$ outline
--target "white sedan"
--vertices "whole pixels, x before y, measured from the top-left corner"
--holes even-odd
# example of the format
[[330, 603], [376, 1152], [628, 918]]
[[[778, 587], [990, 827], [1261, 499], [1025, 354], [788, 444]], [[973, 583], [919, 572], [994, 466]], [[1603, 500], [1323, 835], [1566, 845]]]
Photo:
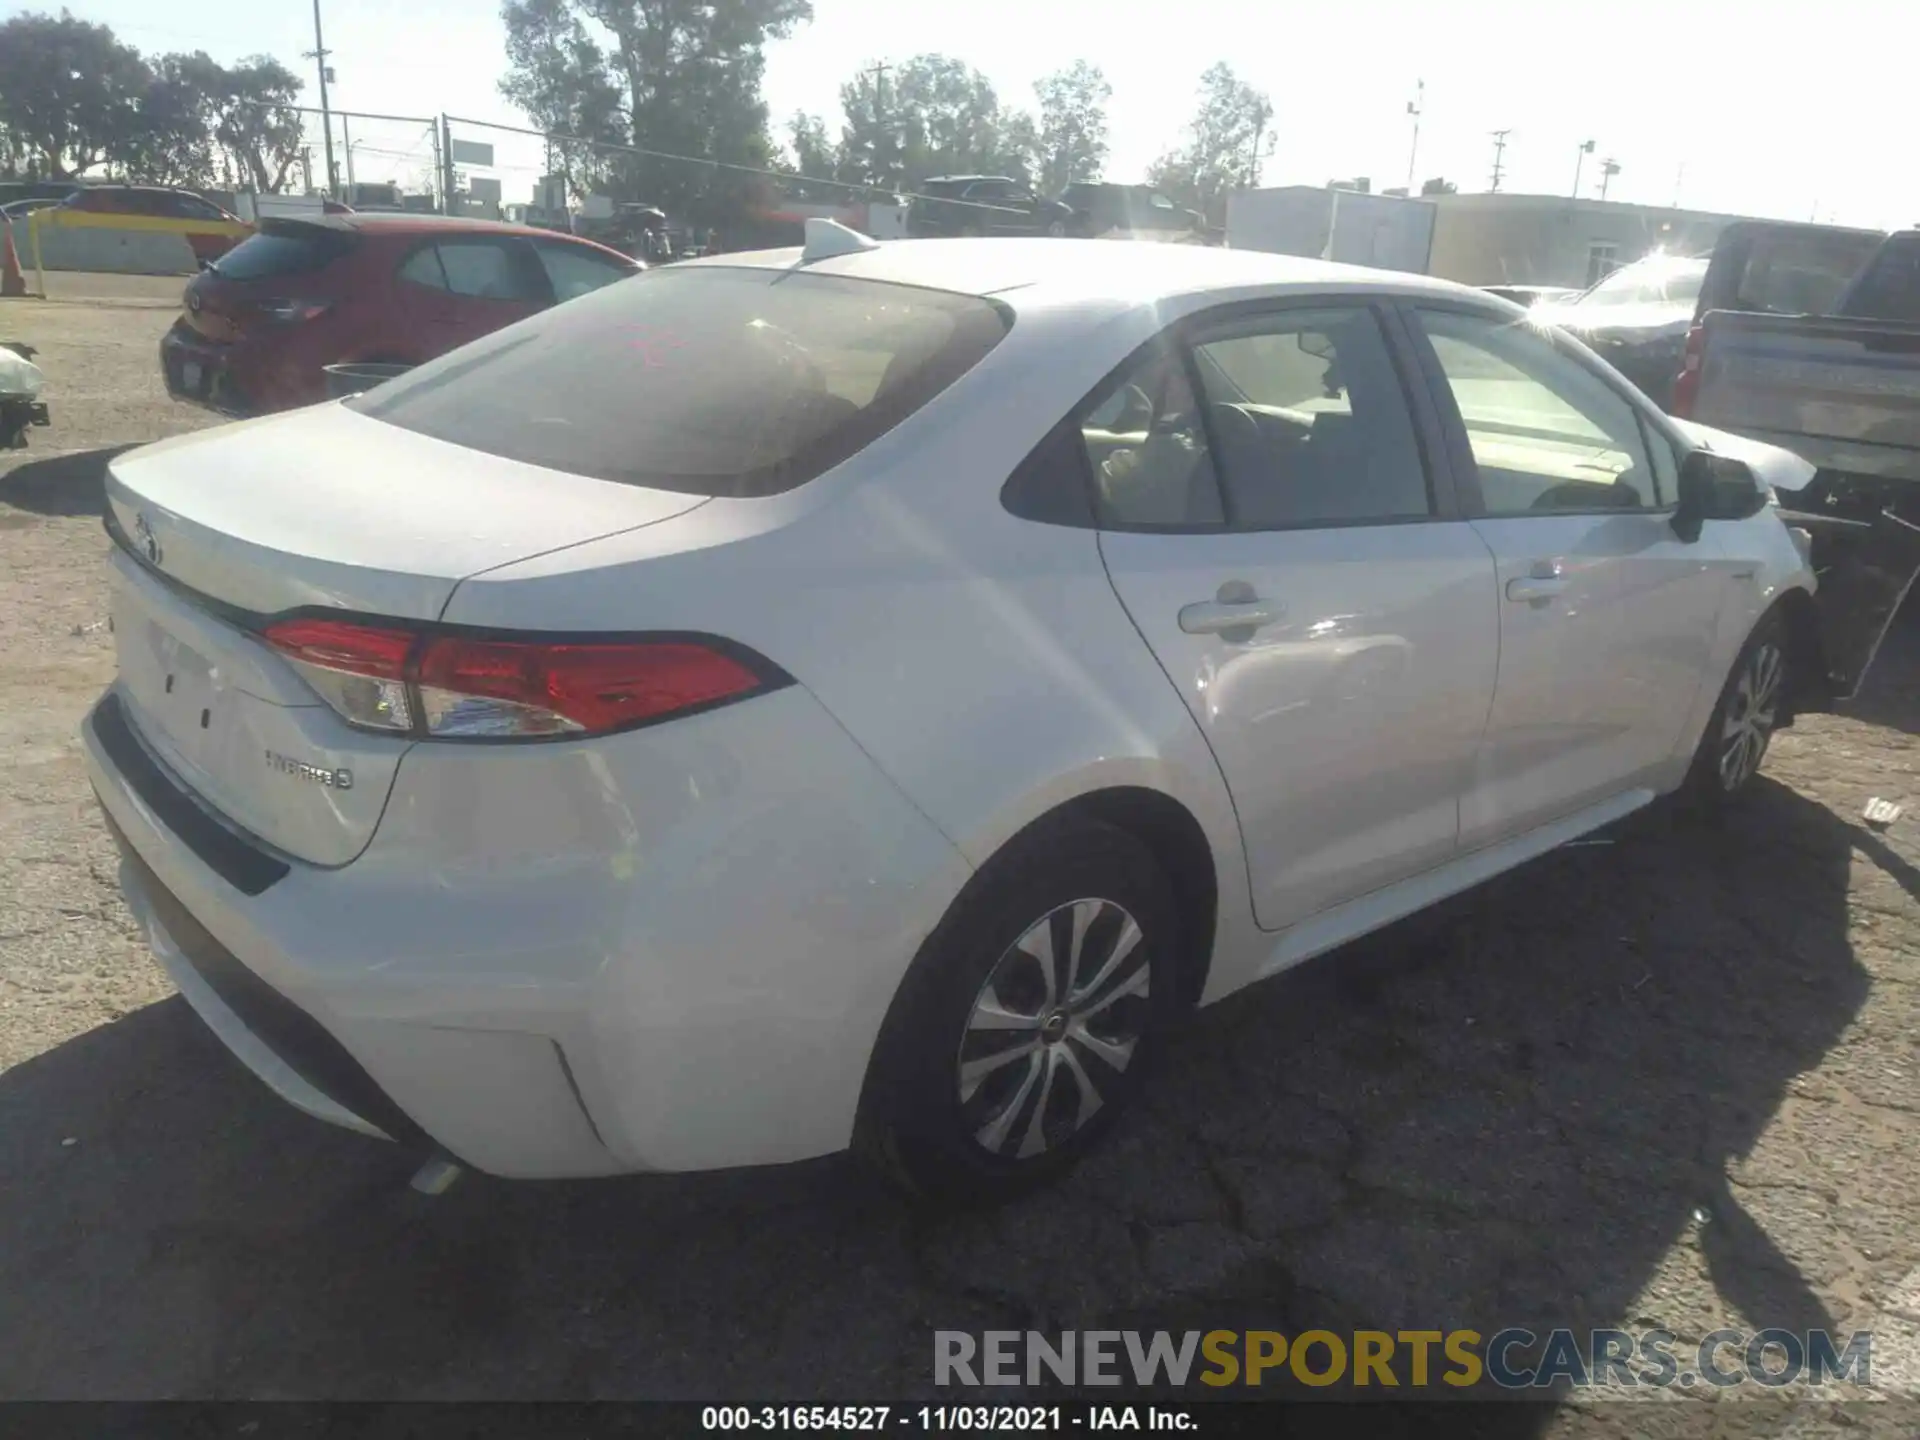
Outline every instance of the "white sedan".
[[[1720, 804], [1750, 787], [1773, 730], [1836, 694], [1806, 552], [1749, 464], [1670, 421], [1582, 348], [1465, 287], [1258, 253], [1050, 240], [867, 241], [820, 222], [806, 248], [663, 267], [501, 331], [357, 398], [163, 442], [114, 459], [107, 494], [119, 677], [83, 724], [92, 781], [124, 854], [124, 891], [183, 996], [248, 1066], [304, 1111], [502, 1176], [549, 1177], [787, 1162], [855, 1145], [923, 1195], [991, 1200], [1059, 1172], [1123, 1112], [1168, 1021], [1681, 790]], [[1746, 448], [1792, 484], [1792, 456]]]

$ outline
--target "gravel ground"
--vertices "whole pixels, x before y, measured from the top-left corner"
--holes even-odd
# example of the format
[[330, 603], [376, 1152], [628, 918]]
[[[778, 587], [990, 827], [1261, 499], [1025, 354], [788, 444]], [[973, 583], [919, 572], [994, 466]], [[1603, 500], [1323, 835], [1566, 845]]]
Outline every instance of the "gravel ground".
[[[1176, 1040], [1143, 1111], [1065, 1185], [991, 1216], [913, 1216], [837, 1159], [770, 1172], [519, 1186], [471, 1176], [429, 1207], [410, 1204], [396, 1153], [305, 1119], [270, 1096], [207, 1036], [145, 955], [117, 894], [112, 847], [95, 815], [74, 741], [75, 724], [112, 672], [97, 517], [105, 452], [207, 423], [163, 395], [153, 353], [178, 281], [123, 285], [85, 301], [0, 302], [0, 335], [41, 345], [56, 423], [0, 466], [0, 1196], [0, 1395], [50, 1397], [671, 1398], [928, 1396], [934, 1328], [1234, 1328], [1660, 1325], [1693, 1340], [1718, 1327], [1873, 1328], [1877, 1389], [1920, 1395], [1920, 1149], [1915, 1143], [1920, 982], [1920, 625], [1903, 623], [1856, 717], [1813, 717], [1778, 742], [1750, 816], [1721, 831], [1657, 812], [1201, 1014]], [[1642, 1410], [1585, 1401], [1528, 1413], [1531, 1432], [1651, 1434]], [[1818, 1411], [1752, 1403], [1715, 1433], [1803, 1433]], [[1857, 818], [1871, 795], [1908, 801], [1917, 811], [1881, 836]]]

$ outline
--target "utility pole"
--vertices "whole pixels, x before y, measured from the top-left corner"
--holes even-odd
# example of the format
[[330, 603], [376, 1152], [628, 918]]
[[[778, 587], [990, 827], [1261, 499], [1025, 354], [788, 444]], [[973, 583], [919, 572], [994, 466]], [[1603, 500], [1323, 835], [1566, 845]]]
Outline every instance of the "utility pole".
[[455, 191], [456, 172], [452, 154], [449, 119], [444, 112], [440, 117], [438, 137], [442, 174], [443, 213], [450, 215], [457, 214]]
[[1676, 175], [1672, 208], [1678, 208], [1686, 167], [1683, 161], [1679, 166]]
[[1408, 101], [1407, 112], [1412, 118], [1412, 132], [1407, 179], [1407, 188], [1410, 196], [1413, 191], [1419, 139], [1420, 121], [1424, 104], [1424, 79], [1417, 81], [1415, 100]]
[[885, 85], [887, 74], [893, 68], [888, 62], [877, 62], [861, 74], [874, 76], [875, 88], [874, 113], [877, 131], [884, 136], [889, 154], [883, 155], [876, 152], [874, 158], [876, 171], [884, 166], [888, 173], [886, 179], [892, 181], [893, 157], [891, 153], [896, 147], [896, 138], [888, 116]]
[[1602, 162], [1601, 171], [1602, 178], [1599, 198], [1603, 203], [1606, 199], [1610, 181], [1612, 177], [1620, 172], [1621, 166], [1613, 159], [1609, 158]]
[[350, 194], [354, 185], [353, 145], [348, 125], [348, 116], [343, 112], [342, 121], [342, 136], [345, 159], [345, 166], [348, 190]]
[[1491, 192], [1498, 192], [1503, 175], [1503, 154], [1511, 129], [1503, 129], [1491, 132], [1494, 143], [1494, 157], [1490, 188]]
[[1258, 186], [1262, 159], [1261, 151], [1272, 114], [1272, 105], [1263, 103], [1256, 113], [1256, 123], [1253, 130], [1249, 169], [1245, 188], [1252, 189]]
[[328, 194], [338, 194], [338, 178], [333, 147], [328, 94], [329, 68], [326, 62], [329, 53], [323, 45], [320, 0], [314, 0], [313, 7], [316, 49], [311, 54], [318, 66], [319, 94], [324, 133]]
[[1596, 145], [1595, 140], [1587, 139], [1578, 149], [1576, 159], [1576, 168], [1571, 196], [1577, 199], [1578, 195], [1581, 173], [1585, 156], [1594, 152]]

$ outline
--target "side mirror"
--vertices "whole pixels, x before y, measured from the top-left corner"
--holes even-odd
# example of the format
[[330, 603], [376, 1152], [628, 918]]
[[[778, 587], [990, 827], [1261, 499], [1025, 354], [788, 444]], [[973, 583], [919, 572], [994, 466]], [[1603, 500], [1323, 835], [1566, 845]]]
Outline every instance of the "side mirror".
[[1751, 468], [1743, 461], [1697, 449], [1684, 457], [1678, 473], [1678, 502], [1671, 524], [1677, 536], [1687, 544], [1698, 541], [1703, 523], [1708, 520], [1742, 520], [1758, 513], [1766, 506], [1766, 493]]

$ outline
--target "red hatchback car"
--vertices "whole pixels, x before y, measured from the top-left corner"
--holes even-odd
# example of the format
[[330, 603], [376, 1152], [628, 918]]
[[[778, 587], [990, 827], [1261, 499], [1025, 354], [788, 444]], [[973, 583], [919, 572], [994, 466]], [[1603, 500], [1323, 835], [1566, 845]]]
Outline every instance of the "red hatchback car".
[[185, 288], [185, 311], [160, 344], [162, 367], [172, 396], [240, 417], [288, 409], [328, 398], [324, 366], [345, 362], [415, 365], [555, 304], [632, 275], [645, 267], [611, 249], [555, 232], [477, 220], [397, 213], [355, 213], [263, 220], [258, 232], [204, 270]]

